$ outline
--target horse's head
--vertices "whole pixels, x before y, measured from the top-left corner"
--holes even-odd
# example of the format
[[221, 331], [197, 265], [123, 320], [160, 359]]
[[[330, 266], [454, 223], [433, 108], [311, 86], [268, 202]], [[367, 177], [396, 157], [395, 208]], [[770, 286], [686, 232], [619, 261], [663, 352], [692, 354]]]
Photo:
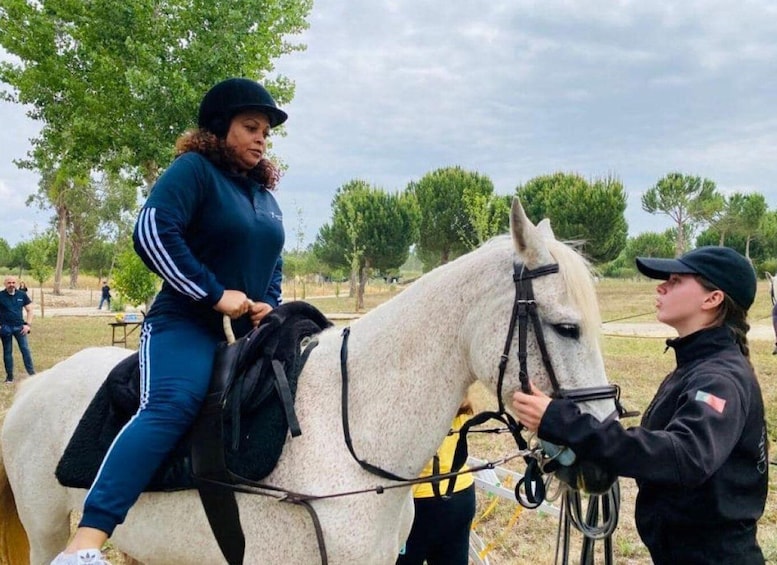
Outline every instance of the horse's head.
[[[495, 243], [493, 256], [489, 264], [490, 271], [482, 280], [494, 298], [484, 303], [478, 324], [492, 333], [488, 340], [479, 334], [471, 349], [473, 366], [480, 379], [485, 381], [501, 395], [502, 404], [509, 409], [513, 392], [527, 386], [528, 379], [548, 395], [576, 398], [582, 410], [601, 420], [615, 412], [614, 387], [608, 387], [600, 345], [600, 318], [592, 273], [586, 260], [572, 248], [556, 240], [548, 221], [544, 220], [535, 226], [527, 217], [518, 200], [514, 198], [511, 215], [512, 250]], [[616, 477], [585, 459], [585, 454], [580, 453], [573, 464], [556, 474], [571, 486], [595, 493], [606, 491]], [[500, 355], [510, 348], [500, 390], [495, 368]], [[482, 351], [475, 351], [480, 344]], [[514, 318], [511, 325], [511, 310]]]

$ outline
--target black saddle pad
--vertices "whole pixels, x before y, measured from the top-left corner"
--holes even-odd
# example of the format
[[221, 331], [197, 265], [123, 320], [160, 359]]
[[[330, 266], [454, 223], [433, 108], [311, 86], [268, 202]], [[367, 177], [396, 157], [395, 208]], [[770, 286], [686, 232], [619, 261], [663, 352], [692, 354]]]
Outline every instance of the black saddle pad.
[[[102, 462], [116, 435], [137, 411], [139, 404], [139, 355], [130, 355], [114, 367], [89, 404], [62, 456], [56, 470], [57, 479], [64, 486], [89, 489]], [[254, 385], [249, 388], [258, 392], [264, 387], [262, 398], [243, 398], [239, 426], [232, 425], [232, 409], [224, 412], [224, 434], [227, 468], [237, 475], [256, 482], [268, 475], [276, 465], [288, 433], [288, 425], [280, 398], [273, 388]], [[283, 362], [292, 394], [296, 393], [298, 378], [304, 362], [300, 355], [300, 342], [332, 325], [314, 306], [301, 302], [293, 302], [278, 307], [264, 319], [259, 329], [272, 334], [272, 357]], [[189, 437], [185, 436], [158, 470], [145, 490], [150, 491], [170, 491], [195, 488], [191, 470], [191, 446]], [[256, 362], [269, 368], [270, 363], [258, 356]], [[236, 442], [232, 439], [233, 429], [240, 433]]]

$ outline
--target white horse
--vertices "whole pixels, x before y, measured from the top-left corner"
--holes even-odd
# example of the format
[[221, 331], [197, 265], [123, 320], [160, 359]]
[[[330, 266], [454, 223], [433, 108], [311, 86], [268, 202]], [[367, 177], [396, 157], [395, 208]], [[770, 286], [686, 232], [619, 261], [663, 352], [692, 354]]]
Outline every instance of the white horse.
[[[360, 458], [400, 476], [415, 477], [438, 448], [468, 387], [477, 379], [496, 392], [499, 359], [507, 337], [515, 295], [512, 267], [517, 260], [527, 269], [558, 263], [560, 270], [532, 281], [549, 356], [562, 389], [607, 385], [598, 339], [600, 322], [592, 279], [586, 261], [569, 247], [556, 241], [547, 220], [533, 226], [516, 200], [511, 211], [511, 237], [497, 237], [474, 251], [423, 276], [402, 293], [352, 324], [349, 345], [349, 410], [354, 449]], [[81, 508], [86, 491], [60, 486], [53, 471], [80, 417], [111, 368], [129, 353], [122, 348], [87, 348], [23, 384], [4, 420], [0, 469], [0, 555], [7, 563], [45, 565], [66, 545], [70, 531], [70, 513]], [[341, 421], [340, 330], [325, 330], [300, 379], [295, 405], [303, 434], [287, 441], [277, 467], [263, 482], [297, 492], [320, 495], [369, 488], [387, 482], [363, 470], [346, 449]], [[195, 490], [170, 493], [144, 493], [112, 536], [114, 546], [141, 563], [165, 565], [224, 562]], [[321, 522], [329, 563], [393, 564], [414, 519], [410, 487], [312, 502]], [[246, 564], [317, 564], [322, 562], [311, 518], [303, 508], [264, 496], [237, 494], [246, 542]], [[535, 384], [550, 394], [552, 388], [529, 323], [528, 371]], [[508, 407], [512, 392], [519, 388], [518, 337], [515, 332], [501, 396]], [[612, 400], [583, 403], [582, 407], [601, 419], [614, 410]]]

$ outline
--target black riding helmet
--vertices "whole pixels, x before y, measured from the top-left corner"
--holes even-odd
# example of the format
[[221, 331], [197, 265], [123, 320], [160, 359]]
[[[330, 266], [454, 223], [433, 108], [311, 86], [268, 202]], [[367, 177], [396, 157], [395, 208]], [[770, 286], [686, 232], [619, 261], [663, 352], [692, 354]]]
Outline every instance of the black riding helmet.
[[267, 115], [271, 129], [285, 122], [288, 116], [285, 112], [278, 108], [276, 102], [267, 90], [257, 82], [243, 78], [230, 78], [215, 85], [206, 93], [201, 102], [198, 115], [198, 125], [202, 128], [209, 130], [219, 137], [225, 137], [228, 131], [231, 120], [239, 112], [252, 109], [261, 111]]

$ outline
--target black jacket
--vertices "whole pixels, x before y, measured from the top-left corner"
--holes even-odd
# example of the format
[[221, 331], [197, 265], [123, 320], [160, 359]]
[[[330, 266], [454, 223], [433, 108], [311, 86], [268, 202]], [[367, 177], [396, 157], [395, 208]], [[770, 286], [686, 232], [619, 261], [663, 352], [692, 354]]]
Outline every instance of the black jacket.
[[682, 563], [687, 564], [721, 563], [758, 564], [765, 562], [755, 539], [756, 523], [763, 513], [768, 485], [768, 444], [761, 391], [752, 367], [739, 349], [729, 328], [720, 327], [700, 331], [685, 337], [666, 341], [676, 352], [677, 368], [666, 377], [644, 415], [640, 427], [625, 429], [615, 421], [601, 423], [581, 412], [573, 402], [563, 400], [551, 402], [541, 422], [539, 435], [542, 439], [572, 447], [580, 458], [594, 460], [621, 476], [634, 477], [639, 487], [636, 508], [636, 527], [656, 564]]

